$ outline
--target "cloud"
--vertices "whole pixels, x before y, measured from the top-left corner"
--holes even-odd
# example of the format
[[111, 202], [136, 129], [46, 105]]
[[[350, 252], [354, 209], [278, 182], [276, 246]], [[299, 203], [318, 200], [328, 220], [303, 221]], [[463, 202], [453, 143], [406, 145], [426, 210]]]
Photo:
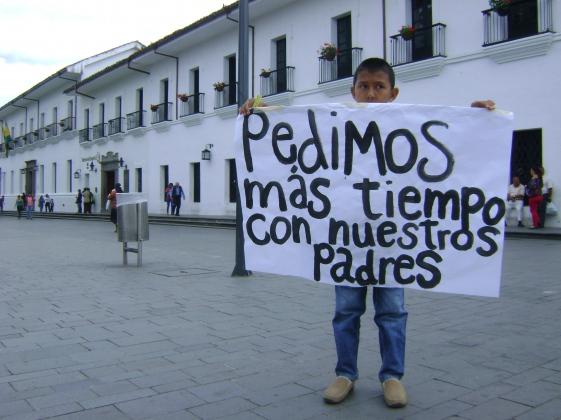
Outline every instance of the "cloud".
[[126, 43], [137, 40], [147, 45], [221, 8], [223, 4], [231, 4], [235, 0], [158, 0], [155, 4], [146, 5], [136, 0], [97, 0], [94, 6], [87, 6], [74, 0], [0, 0], [0, 15], [2, 19], [0, 26], [0, 37], [3, 41], [0, 53], [0, 106], [12, 99], [61, 68], [81, 60]]

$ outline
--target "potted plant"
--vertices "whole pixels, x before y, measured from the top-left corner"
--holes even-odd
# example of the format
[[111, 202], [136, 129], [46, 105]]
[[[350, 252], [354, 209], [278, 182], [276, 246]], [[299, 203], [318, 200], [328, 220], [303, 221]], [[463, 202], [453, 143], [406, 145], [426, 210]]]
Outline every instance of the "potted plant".
[[504, 16], [508, 14], [512, 3], [512, 0], [489, 0], [489, 4], [494, 11], [501, 16]]
[[150, 106], [151, 111], [155, 112], [158, 111], [158, 105], [152, 104]]
[[217, 92], [222, 92], [224, 89], [226, 85], [224, 82], [216, 82], [212, 84], [214, 88]]
[[64, 121], [60, 121], [59, 124], [60, 127], [64, 127], [65, 126], [65, 122]]
[[403, 39], [407, 41], [412, 39], [414, 35], [415, 31], [415, 26], [405, 25], [400, 29], [399, 33]]
[[177, 98], [183, 102], [187, 102], [188, 100], [188, 95], [184, 93], [182, 93], [177, 95]]
[[270, 77], [272, 70], [268, 68], [262, 68], [260, 74], [260, 76], [266, 78]]
[[324, 59], [332, 62], [339, 53], [338, 49], [337, 48], [334, 44], [328, 43], [327, 42], [322, 45], [318, 51], [318, 53], [321, 59]]

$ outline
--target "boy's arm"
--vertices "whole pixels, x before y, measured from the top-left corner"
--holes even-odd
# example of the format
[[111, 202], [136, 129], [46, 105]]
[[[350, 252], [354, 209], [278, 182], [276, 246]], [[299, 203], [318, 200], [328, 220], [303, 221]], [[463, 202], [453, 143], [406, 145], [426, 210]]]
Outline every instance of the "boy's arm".
[[487, 100], [479, 100], [472, 102], [471, 107], [484, 108], [488, 110], [494, 110], [496, 105], [494, 101], [489, 99]]
[[262, 100], [261, 96], [257, 95], [257, 96], [253, 98], [249, 98], [240, 108], [239, 113], [242, 115], [246, 116], [250, 114], [252, 108], [262, 106], [267, 106]]

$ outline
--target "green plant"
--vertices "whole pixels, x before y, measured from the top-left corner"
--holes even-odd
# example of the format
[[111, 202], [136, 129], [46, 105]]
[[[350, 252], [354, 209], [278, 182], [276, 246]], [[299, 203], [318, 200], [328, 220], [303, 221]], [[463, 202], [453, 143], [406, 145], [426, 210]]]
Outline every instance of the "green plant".
[[224, 82], [216, 82], [212, 84], [214, 88], [217, 92], [222, 92], [224, 89], [226, 85]]
[[338, 49], [334, 44], [329, 43], [325, 43], [319, 48], [318, 53], [321, 59], [325, 59], [330, 61], [335, 59], [335, 57], [339, 54], [339, 50]]
[[489, 0], [489, 3], [490, 7], [496, 10], [502, 9], [506, 9], [512, 4], [512, 0]]
[[413, 26], [405, 25], [400, 29], [399, 33], [404, 40], [410, 40], [413, 38], [415, 31], [415, 27]]
[[271, 74], [271, 69], [267, 68], [262, 68], [260, 73], [260, 77], [261, 76], [265, 78], [268, 78]]

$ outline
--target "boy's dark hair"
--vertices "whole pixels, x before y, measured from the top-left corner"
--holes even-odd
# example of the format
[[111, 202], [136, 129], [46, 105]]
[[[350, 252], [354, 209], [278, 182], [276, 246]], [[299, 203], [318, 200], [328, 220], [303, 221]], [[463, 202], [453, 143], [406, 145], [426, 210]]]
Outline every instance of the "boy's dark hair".
[[390, 80], [391, 88], [395, 88], [395, 75], [392, 67], [385, 60], [381, 58], [376, 58], [375, 57], [366, 59], [360, 63], [355, 72], [353, 78], [353, 87], [357, 80], [359, 73], [363, 71], [374, 72], [381, 71], [387, 74]]

